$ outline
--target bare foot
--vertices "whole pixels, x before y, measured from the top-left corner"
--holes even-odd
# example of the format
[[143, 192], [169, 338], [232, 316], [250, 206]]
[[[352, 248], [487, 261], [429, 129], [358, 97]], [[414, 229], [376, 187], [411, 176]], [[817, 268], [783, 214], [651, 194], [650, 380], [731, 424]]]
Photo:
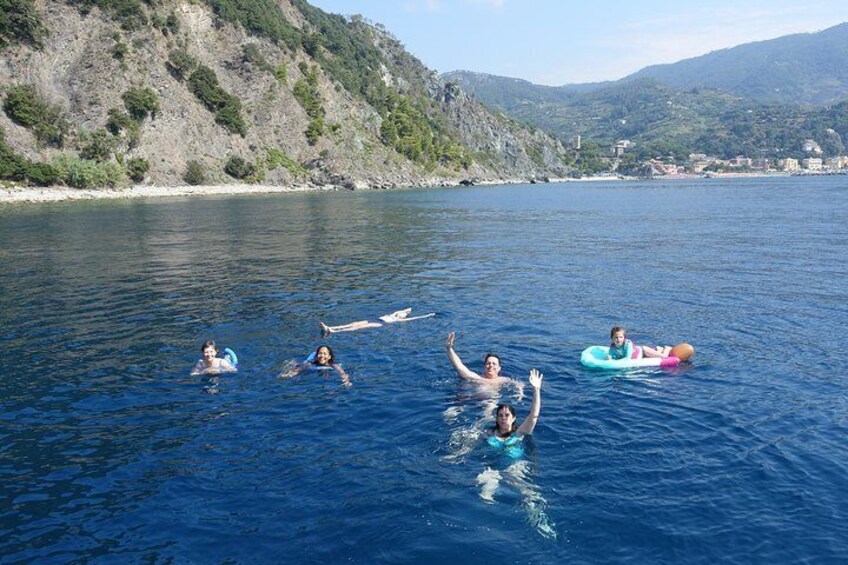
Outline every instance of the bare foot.
[[321, 330], [322, 336], [325, 337], [333, 333], [331, 328], [322, 322], [319, 322]]

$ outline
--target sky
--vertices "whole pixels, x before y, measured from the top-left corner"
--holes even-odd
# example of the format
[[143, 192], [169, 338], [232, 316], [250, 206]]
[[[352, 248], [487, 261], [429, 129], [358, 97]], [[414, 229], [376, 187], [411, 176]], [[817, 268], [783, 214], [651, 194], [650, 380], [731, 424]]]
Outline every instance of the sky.
[[553, 86], [618, 79], [649, 65], [673, 62], [749, 42], [770, 39], [790, 34], [815, 32], [848, 21], [848, 2], [844, 0], [745, 0], [613, 0], [586, 2], [571, 0], [308, 0], [314, 5], [328, 12], [348, 15], [359, 14], [372, 21], [383, 25], [428, 67], [441, 73], [456, 70], [466, 70], [524, 79], [534, 83]]

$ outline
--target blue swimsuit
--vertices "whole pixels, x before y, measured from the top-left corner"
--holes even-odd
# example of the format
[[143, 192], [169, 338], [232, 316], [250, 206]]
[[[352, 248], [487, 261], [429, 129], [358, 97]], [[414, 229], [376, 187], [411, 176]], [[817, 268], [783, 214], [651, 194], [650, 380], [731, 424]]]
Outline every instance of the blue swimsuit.
[[488, 445], [511, 458], [516, 459], [523, 457], [524, 453], [523, 444], [523, 438], [515, 433], [505, 438], [501, 438], [496, 435], [492, 435], [487, 438]]
[[627, 339], [622, 347], [615, 347], [611, 342], [609, 349], [609, 354], [612, 360], [629, 359], [633, 356], [634, 348], [632, 341]]

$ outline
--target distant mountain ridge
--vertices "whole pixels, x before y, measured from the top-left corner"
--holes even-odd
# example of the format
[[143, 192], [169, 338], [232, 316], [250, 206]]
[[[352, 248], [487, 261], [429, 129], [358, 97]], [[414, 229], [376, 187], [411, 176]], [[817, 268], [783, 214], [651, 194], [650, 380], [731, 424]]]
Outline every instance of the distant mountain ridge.
[[554, 87], [535, 85], [523, 80], [463, 71], [442, 74], [443, 81], [455, 82], [486, 105], [499, 109], [510, 116], [549, 132], [568, 142], [580, 135], [585, 140], [607, 146], [625, 138], [635, 143], [628, 153], [642, 159], [672, 154], [683, 156], [690, 152], [703, 152], [725, 157], [740, 155], [802, 158], [805, 139], [815, 139], [829, 155], [844, 154], [848, 137], [848, 69], [848, 24], [842, 24], [817, 33], [796, 35], [744, 45], [668, 65], [651, 66], [618, 81]]
[[668, 64], [648, 66], [619, 80], [577, 84], [568, 84], [556, 87], [537, 85], [526, 80], [468, 71], [455, 71], [444, 73], [442, 79], [456, 81], [471, 88], [485, 103], [500, 106], [516, 99], [522, 99], [548, 102], [566, 100], [589, 91], [612, 87], [636, 80], [651, 79], [677, 89], [708, 88], [720, 90], [741, 97], [769, 103], [825, 105], [840, 102], [848, 97], [848, 27], [847, 22], [818, 32], [789, 35], [770, 40], [749, 43]]
[[764, 102], [821, 105], [836, 103], [848, 97], [848, 22], [818, 32], [794, 34], [770, 40], [749, 43], [669, 64], [649, 66], [623, 79], [627, 81], [644, 78], [651, 78], [675, 88], [712, 88]]

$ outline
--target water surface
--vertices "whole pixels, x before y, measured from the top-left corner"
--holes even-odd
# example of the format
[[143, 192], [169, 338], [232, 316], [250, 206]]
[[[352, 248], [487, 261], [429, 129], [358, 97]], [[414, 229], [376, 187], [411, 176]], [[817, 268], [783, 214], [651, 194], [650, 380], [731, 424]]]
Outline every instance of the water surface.
[[[111, 562], [426, 562], [438, 557], [466, 562], [677, 563], [844, 563], [848, 557], [848, 401], [842, 326], [848, 318], [848, 188], [843, 177], [719, 181], [567, 184], [365, 193], [306, 194], [59, 204], [0, 208], [0, 345], [6, 365], [0, 388], [0, 553], [3, 563]], [[457, 351], [472, 369], [481, 371], [484, 352], [499, 352], [506, 374], [525, 380], [530, 367], [544, 372], [542, 417], [520, 461], [493, 454], [477, 436], [491, 421], [492, 398], [459, 381], [444, 355], [445, 335], [457, 330]], [[587, 344], [604, 343], [617, 323], [639, 344], [690, 342], [698, 349], [693, 364], [663, 371], [599, 374], [579, 367], [579, 353]], [[377, 316], [407, 306], [436, 318], [329, 337], [328, 341], [355, 383], [346, 389], [335, 376], [309, 373], [285, 381], [275, 377], [286, 360], [301, 360], [321, 342], [317, 321], [338, 324]], [[188, 376], [204, 339], [235, 348], [243, 362], [239, 374], [226, 376], [210, 395], [206, 378]], [[516, 407], [521, 420], [529, 410], [529, 386]]]

